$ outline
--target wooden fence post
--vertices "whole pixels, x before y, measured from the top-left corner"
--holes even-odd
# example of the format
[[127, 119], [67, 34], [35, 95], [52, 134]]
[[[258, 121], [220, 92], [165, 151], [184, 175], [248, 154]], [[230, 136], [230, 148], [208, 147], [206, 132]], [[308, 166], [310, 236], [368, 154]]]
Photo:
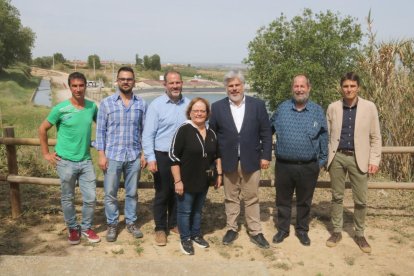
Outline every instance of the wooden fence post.
[[[20, 194], [19, 183], [9, 183], [10, 187], [10, 197], [12, 216], [13, 219], [18, 218], [21, 214], [21, 205]], [[18, 169], [16, 149], [16, 145], [6, 145], [7, 158], [8, 166], [8, 175], [18, 175]], [[4, 127], [4, 138], [14, 138], [14, 127]]]

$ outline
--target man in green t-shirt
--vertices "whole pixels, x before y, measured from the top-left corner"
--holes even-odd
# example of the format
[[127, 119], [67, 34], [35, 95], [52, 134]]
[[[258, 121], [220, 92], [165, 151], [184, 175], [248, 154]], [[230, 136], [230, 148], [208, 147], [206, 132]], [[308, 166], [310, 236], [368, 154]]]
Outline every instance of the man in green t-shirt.
[[[84, 75], [78, 72], [74, 72], [69, 75], [68, 82], [72, 96], [69, 100], [64, 101], [53, 107], [47, 118], [39, 127], [39, 134], [41, 149], [44, 158], [52, 165], [57, 167], [57, 172], [60, 178], [61, 184], [61, 202], [65, 221], [69, 230], [68, 242], [74, 245], [80, 243], [81, 235], [87, 238], [89, 242], [95, 243], [100, 241], [100, 238], [91, 228], [93, 221], [96, 198], [96, 178], [90, 155], [91, 127], [92, 121], [96, 121], [97, 107], [95, 103], [85, 99], [86, 83], [86, 79]], [[78, 181], [83, 200], [82, 213], [82, 222], [80, 227], [76, 219], [76, 211], [74, 206], [75, 188], [76, 180]], [[55, 147], [55, 152], [49, 152], [47, 131], [55, 125], [57, 129], [57, 143]]]

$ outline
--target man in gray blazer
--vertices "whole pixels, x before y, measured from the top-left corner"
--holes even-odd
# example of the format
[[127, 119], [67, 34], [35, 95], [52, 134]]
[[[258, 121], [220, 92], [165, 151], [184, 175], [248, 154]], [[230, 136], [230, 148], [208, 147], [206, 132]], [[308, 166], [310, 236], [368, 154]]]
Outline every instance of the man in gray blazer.
[[260, 212], [258, 194], [258, 190], [260, 179], [260, 169], [268, 169], [271, 158], [271, 132], [269, 120], [264, 101], [244, 95], [244, 88], [245, 80], [243, 74], [239, 71], [230, 71], [225, 75], [224, 80], [228, 97], [212, 104], [210, 122], [210, 126], [217, 134], [222, 163], [225, 198], [225, 207], [227, 219], [227, 231], [223, 239], [223, 244], [227, 245], [232, 243], [238, 236], [238, 230], [237, 219], [240, 213], [240, 194], [244, 201], [246, 222], [251, 241], [261, 248], [268, 248], [269, 244], [263, 236], [260, 220]]
[[329, 139], [329, 145], [328, 168], [331, 179], [332, 197], [332, 223], [334, 228], [331, 236], [325, 244], [329, 247], [333, 247], [337, 245], [342, 238], [343, 216], [343, 201], [345, 185], [345, 178], [348, 173], [352, 188], [354, 203], [354, 211], [355, 241], [363, 252], [367, 253], [371, 252], [371, 248], [364, 236], [366, 210], [368, 174], [375, 174], [378, 170], [381, 157], [381, 139], [379, 119], [377, 109], [374, 103], [358, 97], [360, 82], [359, 76], [353, 72], [349, 72], [342, 77], [340, 82], [343, 99], [330, 104], [327, 111], [327, 116]]

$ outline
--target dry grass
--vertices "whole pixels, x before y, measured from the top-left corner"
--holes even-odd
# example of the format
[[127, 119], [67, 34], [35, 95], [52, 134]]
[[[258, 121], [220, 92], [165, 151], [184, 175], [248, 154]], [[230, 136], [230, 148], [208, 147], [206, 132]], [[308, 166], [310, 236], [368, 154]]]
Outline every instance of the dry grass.
[[[414, 128], [414, 112], [412, 112], [414, 103], [414, 76], [413, 72], [414, 68], [414, 40], [410, 39], [405, 39], [396, 41], [377, 43], [375, 41], [375, 35], [369, 27], [369, 41], [364, 54], [361, 58], [360, 63], [360, 69], [363, 80], [363, 85], [362, 96], [374, 102], [377, 106], [379, 112], [383, 142], [383, 146], [413, 146]], [[407, 154], [401, 154], [399, 155], [385, 155], [381, 165], [382, 171], [386, 172], [390, 178], [396, 181], [413, 181], [414, 177], [414, 156]], [[369, 15], [368, 20], [368, 25], [372, 27], [372, 22]]]

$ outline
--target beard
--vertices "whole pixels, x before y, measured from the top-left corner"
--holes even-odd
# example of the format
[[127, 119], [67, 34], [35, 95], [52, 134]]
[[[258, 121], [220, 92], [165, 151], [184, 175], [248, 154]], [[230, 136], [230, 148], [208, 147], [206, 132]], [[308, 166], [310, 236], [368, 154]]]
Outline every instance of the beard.
[[119, 91], [124, 94], [128, 94], [132, 93], [132, 87], [129, 89], [124, 89], [121, 87], [119, 87]]
[[307, 103], [307, 102], [309, 98], [309, 94], [305, 95], [302, 96], [304, 97], [296, 97], [298, 96], [294, 95], [294, 101], [299, 104], [303, 104]]

